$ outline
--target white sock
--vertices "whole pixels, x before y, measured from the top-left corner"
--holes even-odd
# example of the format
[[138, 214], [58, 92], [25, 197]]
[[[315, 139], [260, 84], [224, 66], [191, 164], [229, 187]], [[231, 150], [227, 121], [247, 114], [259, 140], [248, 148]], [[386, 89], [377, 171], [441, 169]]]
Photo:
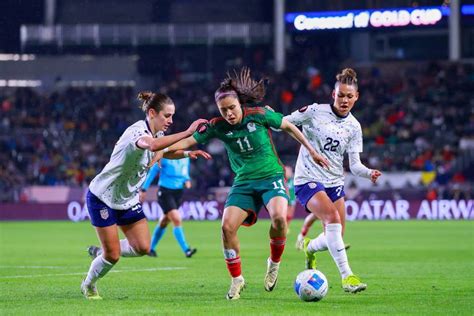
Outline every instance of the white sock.
[[137, 253], [129, 243], [127, 239], [123, 239], [121, 240], [120, 241], [120, 255], [123, 257], [140, 257], [141, 255]]
[[101, 256], [97, 256], [92, 262], [90, 268], [86, 277], [85, 282], [87, 285], [94, 284], [96, 283], [98, 279], [103, 277], [111, 270], [114, 265], [106, 260]]
[[348, 260], [346, 252], [344, 243], [342, 237], [342, 224], [326, 224], [326, 234], [327, 244], [329, 251], [335, 262], [339, 270], [340, 274], [342, 278], [346, 278], [348, 276], [353, 274], [349, 266]]
[[319, 234], [315, 239], [311, 240], [308, 246], [308, 250], [311, 252], [323, 251], [328, 250], [327, 240], [326, 236], [323, 231], [323, 233]]

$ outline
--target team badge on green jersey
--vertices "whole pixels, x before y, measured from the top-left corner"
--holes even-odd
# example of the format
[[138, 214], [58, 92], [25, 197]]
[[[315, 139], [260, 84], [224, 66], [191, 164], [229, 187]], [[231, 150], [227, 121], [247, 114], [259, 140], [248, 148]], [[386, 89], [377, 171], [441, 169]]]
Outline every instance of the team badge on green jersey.
[[248, 127], [249, 132], [254, 132], [256, 129], [256, 127], [254, 122], [249, 122], [247, 125], [247, 129]]

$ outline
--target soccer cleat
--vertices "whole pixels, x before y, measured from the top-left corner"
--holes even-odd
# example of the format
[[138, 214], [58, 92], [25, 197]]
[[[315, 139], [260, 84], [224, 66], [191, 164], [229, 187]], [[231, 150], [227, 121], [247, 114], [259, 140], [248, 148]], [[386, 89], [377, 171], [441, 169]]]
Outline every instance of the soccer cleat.
[[191, 258], [197, 251], [197, 249], [195, 248], [190, 248], [185, 252], [185, 256], [188, 258]]
[[305, 254], [306, 268], [307, 269], [316, 269], [317, 267], [316, 254], [314, 253], [310, 253], [308, 250], [308, 246], [311, 240], [310, 238], [304, 238], [303, 245], [303, 250]]
[[89, 300], [102, 300], [102, 298], [99, 294], [95, 284], [93, 286], [92, 284], [88, 285], [85, 284], [85, 279], [84, 279], [81, 284], [81, 291], [85, 298]]
[[157, 257], [157, 254], [155, 250], [150, 250], [148, 254], [147, 255], [151, 257]]
[[302, 234], [298, 234], [297, 239], [295, 246], [297, 250], [301, 251], [303, 250], [304, 242], [304, 236]]
[[273, 290], [275, 288], [278, 278], [278, 273], [280, 264], [279, 262], [277, 263], [273, 262], [270, 258], [268, 258], [267, 263], [267, 271], [264, 280], [264, 284], [265, 290], [269, 292]]
[[361, 282], [360, 278], [355, 275], [349, 275], [349, 276], [343, 279], [342, 282], [342, 286], [345, 292], [356, 293], [363, 291], [367, 288], [367, 284]]
[[102, 251], [100, 247], [94, 246], [92, 245], [87, 248], [87, 251], [89, 255], [92, 259], [94, 259], [99, 255], [100, 255]]
[[241, 292], [245, 287], [245, 281], [242, 275], [238, 277], [234, 278], [233, 277], [231, 282], [231, 286], [226, 296], [227, 300], [236, 300], [240, 298], [240, 294]]

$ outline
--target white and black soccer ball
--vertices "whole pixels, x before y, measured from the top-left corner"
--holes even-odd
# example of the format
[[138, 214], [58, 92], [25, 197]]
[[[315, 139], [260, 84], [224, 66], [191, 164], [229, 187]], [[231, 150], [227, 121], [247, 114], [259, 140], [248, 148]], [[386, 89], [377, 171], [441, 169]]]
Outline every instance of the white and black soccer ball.
[[309, 302], [314, 302], [319, 301], [324, 298], [327, 294], [328, 290], [328, 282], [325, 276], [321, 271], [317, 270], [309, 269], [310, 270], [305, 270], [299, 273], [295, 280], [294, 287], [296, 293], [301, 300]]

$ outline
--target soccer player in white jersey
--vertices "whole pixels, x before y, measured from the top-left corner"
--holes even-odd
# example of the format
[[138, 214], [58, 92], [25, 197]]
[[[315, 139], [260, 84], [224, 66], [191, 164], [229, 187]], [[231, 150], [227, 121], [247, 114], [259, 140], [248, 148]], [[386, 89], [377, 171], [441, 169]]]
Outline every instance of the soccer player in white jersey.
[[[101, 244], [101, 248], [93, 246], [89, 247], [89, 253], [94, 259], [91, 264], [87, 275], [81, 285], [81, 291], [87, 299], [101, 299], [95, 286], [98, 280], [106, 275], [118, 261], [120, 257], [136, 257], [145, 255], [149, 252], [150, 244], [150, 235], [148, 225], [139, 200], [139, 190], [145, 179], [148, 169], [163, 155], [168, 158], [177, 159], [187, 156], [196, 159], [199, 155], [209, 160], [210, 154], [200, 150], [189, 152], [180, 151], [172, 153], [163, 153], [163, 149], [191, 135], [200, 125], [208, 122], [203, 119], [195, 120], [186, 131], [166, 136], [162, 135], [173, 122], [175, 107], [173, 102], [168, 96], [159, 93], [143, 92], [137, 97], [143, 101], [142, 108], [146, 115], [146, 119], [137, 122], [127, 128], [115, 145], [109, 162], [104, 168], [91, 182], [87, 194], [87, 208]], [[119, 240], [118, 226], [119, 226], [127, 238]]]
[[381, 171], [368, 169], [361, 163], [359, 153], [363, 150], [362, 132], [360, 124], [350, 112], [359, 96], [356, 73], [353, 69], [347, 68], [336, 76], [337, 80], [332, 95], [334, 99], [334, 104], [313, 104], [301, 108], [284, 118], [296, 125], [302, 126], [303, 133], [314, 148], [319, 148], [322, 155], [326, 157], [331, 165], [330, 169], [323, 168], [312, 160], [304, 147], [300, 149], [296, 165], [295, 178], [295, 193], [301, 204], [316, 217], [322, 220], [325, 230], [318, 237], [312, 240], [304, 238], [304, 248], [308, 268], [316, 269], [316, 258], [314, 254], [318, 251], [329, 250], [338, 268], [342, 278], [342, 286], [345, 291], [355, 293], [366, 289], [366, 284], [362, 283], [358, 277], [352, 273], [348, 260], [344, 243], [342, 238], [345, 224], [344, 185], [344, 175], [343, 164], [344, 152], [348, 153], [351, 172], [358, 176], [365, 177], [375, 182], [380, 175]]

